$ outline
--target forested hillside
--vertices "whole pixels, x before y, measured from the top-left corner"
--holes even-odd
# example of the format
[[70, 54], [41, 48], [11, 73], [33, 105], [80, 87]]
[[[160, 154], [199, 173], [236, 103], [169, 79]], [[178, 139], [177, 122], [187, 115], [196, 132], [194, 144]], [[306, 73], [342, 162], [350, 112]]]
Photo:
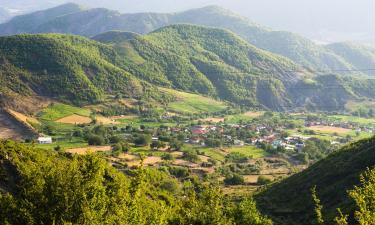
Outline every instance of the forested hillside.
[[56, 35], [17, 35], [19, 36], [4, 37], [0, 38], [0, 65], [1, 69], [0, 74], [2, 104], [6, 104], [6, 100], [18, 95], [25, 96], [42, 96], [54, 98], [79, 105], [100, 102], [106, 94], [111, 94], [121, 93], [126, 96], [139, 97], [146, 95], [145, 91], [149, 86], [135, 78], [127, 72], [117, 67], [111, 63], [116, 55], [112, 48], [88, 39], [76, 36]]
[[369, 46], [353, 43], [335, 43], [327, 46], [327, 48], [331, 50], [352, 64], [355, 68], [359, 68], [364, 69], [366, 74], [373, 75], [375, 75], [375, 48]]
[[372, 86], [374, 80], [333, 75], [315, 76], [288, 59], [254, 47], [233, 33], [225, 30], [189, 25], [172, 25], [143, 36], [134, 33], [110, 32], [94, 37], [105, 44], [77, 36], [53, 34], [27, 35], [19, 35], [0, 38], [0, 56], [2, 69], [0, 73], [2, 105], [7, 105], [14, 101], [22, 101], [22, 96], [46, 97], [78, 105], [97, 103], [103, 101], [106, 95], [115, 95], [120, 94], [125, 97], [162, 99], [161, 94], [155, 87], [159, 86], [173, 88], [225, 100], [241, 106], [266, 108], [276, 110], [286, 110], [297, 107], [332, 111], [343, 109], [348, 101], [375, 97]]
[[317, 194], [321, 200], [323, 207], [324, 220], [328, 224], [333, 224], [335, 216], [338, 216], [337, 208], [341, 208], [344, 213], [350, 215], [350, 224], [354, 224], [353, 212], [355, 207], [354, 201], [351, 200], [347, 192], [360, 183], [359, 175], [367, 170], [367, 168], [373, 169], [375, 158], [375, 138], [367, 139], [351, 144], [313, 165], [304, 171], [282, 181], [272, 186], [258, 195], [257, 200], [260, 204], [261, 211], [272, 216], [276, 224], [312, 224], [315, 219], [314, 206], [311, 190], [315, 185]]
[[107, 31], [116, 30], [127, 31], [145, 34], [161, 27], [179, 23], [186, 23], [216, 27], [230, 30], [241, 36], [243, 39], [257, 47], [271, 52], [285, 56], [299, 64], [317, 70], [335, 70], [362, 69], [348, 58], [336, 53], [329, 48], [317, 44], [307, 39], [293, 33], [281, 31], [274, 31], [253, 23], [247, 19], [237, 15], [229, 11], [216, 6], [210, 6], [178, 13], [167, 14], [157, 13], [147, 13], [125, 14], [110, 10], [104, 9], [83, 9], [76, 5], [68, 4], [56, 8], [27, 15], [16, 17], [9, 22], [5, 24], [0, 25], [0, 35], [5, 35], [21, 33], [37, 33], [54, 32], [83, 35], [90, 37]]
[[321, 76], [315, 76], [286, 58], [259, 49], [251, 45], [233, 33], [224, 30], [188, 25], [174, 25], [160, 29], [142, 37], [124, 32], [121, 39], [121, 32], [111, 32], [102, 34], [93, 38], [111, 44], [124, 59], [124, 68], [133, 74], [154, 84], [172, 87], [218, 97], [241, 105], [267, 107], [271, 109], [286, 110], [296, 107], [306, 107], [310, 109], [322, 109], [330, 111], [343, 109], [347, 101], [362, 98], [374, 98], [375, 94], [370, 87], [375, 81], [362, 78], [337, 76], [332, 74], [325, 74]]

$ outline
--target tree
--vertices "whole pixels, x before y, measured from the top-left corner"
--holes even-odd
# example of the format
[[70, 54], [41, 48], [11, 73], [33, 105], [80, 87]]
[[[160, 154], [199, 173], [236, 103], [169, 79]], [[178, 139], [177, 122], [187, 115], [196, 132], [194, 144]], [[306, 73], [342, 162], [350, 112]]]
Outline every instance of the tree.
[[317, 195], [316, 188], [316, 186], [314, 186], [311, 190], [312, 198], [314, 202], [315, 205], [315, 209], [314, 209], [316, 217], [316, 224], [323, 225], [324, 223], [323, 215], [322, 214], [322, 210], [323, 206], [321, 204], [320, 200]]
[[104, 138], [98, 135], [90, 135], [88, 139], [88, 144], [91, 145], [103, 145], [105, 143]]
[[187, 150], [189, 151], [184, 151], [183, 154], [183, 159], [184, 159], [191, 162], [195, 163], [199, 161], [199, 158], [197, 152], [194, 150]]
[[235, 220], [235, 224], [248, 225], [273, 225], [272, 220], [266, 217], [262, 216], [259, 212], [256, 207], [256, 204], [254, 200], [250, 198], [247, 198], [241, 202], [235, 211], [235, 216], [234, 214]]
[[356, 186], [353, 190], [349, 191], [349, 196], [355, 201], [357, 208], [354, 214], [356, 219], [360, 225], [370, 225], [375, 224], [375, 219], [374, 221], [375, 215], [375, 169], [369, 169], [360, 176], [360, 180], [361, 184], [360, 186]]
[[144, 134], [140, 134], [134, 139], [134, 143], [138, 146], [146, 146], [150, 144], [148, 143], [150, 143], [152, 139], [150, 135]]

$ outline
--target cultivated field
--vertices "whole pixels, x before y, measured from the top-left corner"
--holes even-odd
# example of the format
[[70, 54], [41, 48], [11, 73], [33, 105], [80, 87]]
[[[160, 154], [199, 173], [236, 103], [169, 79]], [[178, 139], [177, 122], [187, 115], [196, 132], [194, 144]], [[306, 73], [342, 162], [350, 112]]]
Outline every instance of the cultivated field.
[[59, 123], [74, 124], [88, 124], [92, 122], [91, 118], [83, 116], [77, 115], [72, 115], [65, 117], [55, 121]]
[[308, 127], [308, 129], [320, 132], [327, 133], [332, 133], [345, 134], [351, 132], [352, 130], [339, 127], [325, 126], [310, 126], [312, 127]]
[[91, 111], [87, 109], [83, 108], [76, 107], [59, 103], [55, 103], [42, 110], [40, 114], [41, 119], [52, 121], [55, 121], [68, 116], [74, 115], [78, 115], [86, 117], [90, 117]]
[[171, 94], [175, 96], [177, 100], [176, 101], [169, 104], [168, 107], [171, 111], [173, 111], [181, 113], [190, 113], [211, 112], [217, 112], [225, 109], [226, 105], [222, 102], [206, 97], [194, 94], [189, 93], [181, 92], [174, 90], [163, 88], [161, 88], [161, 90], [167, 93]]
[[104, 152], [108, 152], [112, 150], [111, 146], [88, 146], [90, 147], [77, 148], [69, 149], [65, 151], [65, 152], [73, 154], [77, 154], [82, 155], [89, 153]]

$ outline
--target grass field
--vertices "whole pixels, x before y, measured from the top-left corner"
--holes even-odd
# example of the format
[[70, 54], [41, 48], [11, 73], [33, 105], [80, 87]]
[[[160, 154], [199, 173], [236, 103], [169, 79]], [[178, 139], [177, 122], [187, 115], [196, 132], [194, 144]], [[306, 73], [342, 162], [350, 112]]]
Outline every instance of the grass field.
[[249, 157], [254, 158], [261, 158], [267, 156], [267, 154], [264, 150], [257, 148], [253, 146], [243, 146], [239, 147], [235, 147], [227, 148], [224, 150], [229, 153], [240, 153]]
[[175, 96], [177, 100], [173, 102], [168, 105], [168, 109], [179, 113], [193, 113], [209, 112], [209, 113], [221, 111], [225, 109], [226, 107], [225, 103], [206, 97], [194, 94], [182, 92], [174, 90], [169, 89], [161, 88], [161, 90], [167, 93], [171, 94]]
[[247, 122], [252, 120], [253, 119], [263, 115], [265, 113], [263, 112], [254, 111], [250, 111], [242, 114], [230, 115], [224, 118], [227, 123], [234, 123]]
[[205, 155], [215, 160], [220, 161], [224, 161], [225, 157], [224, 153], [217, 149], [211, 148], [199, 148], [200, 153], [201, 152], [204, 152]]
[[40, 118], [44, 120], [55, 121], [62, 118], [76, 114], [77, 115], [83, 116], [85, 117], [89, 117], [91, 113], [91, 111], [87, 109], [76, 107], [64, 104], [58, 103], [54, 103], [56, 104], [52, 104], [46, 108], [39, 114]]
[[60, 146], [63, 150], [75, 148], [80, 148], [88, 146], [87, 142], [84, 142], [82, 139], [78, 138], [74, 138], [70, 141], [66, 140], [58, 140], [51, 144], [35, 144], [36, 147], [43, 149], [49, 150], [53, 150], [55, 146]]
[[329, 118], [345, 122], [352, 122], [361, 124], [366, 125], [375, 125], [375, 118], [364, 118], [352, 116], [342, 115], [336, 115], [332, 116], [329, 116]]

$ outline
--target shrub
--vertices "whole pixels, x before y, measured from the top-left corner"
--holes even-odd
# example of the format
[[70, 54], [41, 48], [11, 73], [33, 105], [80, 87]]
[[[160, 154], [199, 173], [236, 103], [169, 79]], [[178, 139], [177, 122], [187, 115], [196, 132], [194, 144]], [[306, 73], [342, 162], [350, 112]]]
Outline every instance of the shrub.
[[224, 183], [227, 185], [241, 185], [245, 184], [244, 178], [241, 175], [237, 174], [233, 174], [226, 176], [224, 180]]

